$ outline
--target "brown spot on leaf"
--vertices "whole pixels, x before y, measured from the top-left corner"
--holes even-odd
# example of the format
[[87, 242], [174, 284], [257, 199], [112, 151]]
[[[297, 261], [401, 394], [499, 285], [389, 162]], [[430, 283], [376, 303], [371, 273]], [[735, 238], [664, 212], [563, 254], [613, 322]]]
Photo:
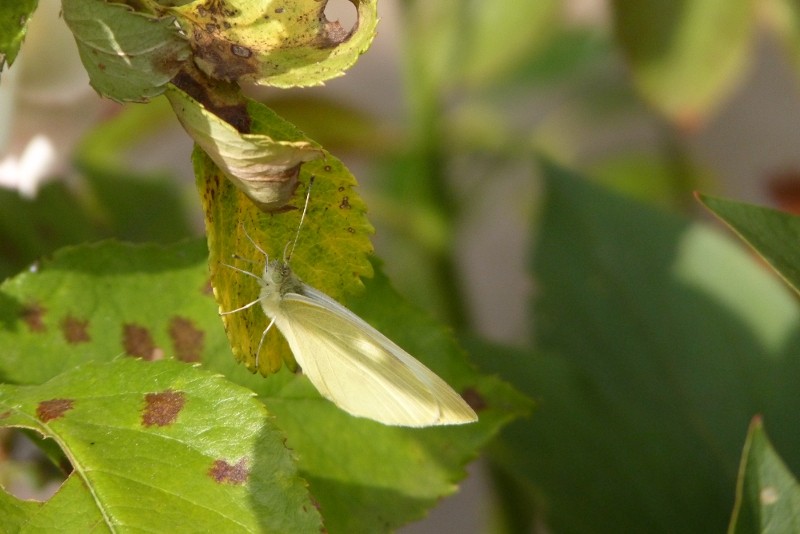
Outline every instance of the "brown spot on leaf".
[[247, 481], [249, 474], [246, 459], [242, 458], [234, 466], [223, 460], [216, 460], [213, 465], [209, 470], [209, 475], [218, 483], [222, 484], [243, 485]]
[[185, 404], [185, 393], [169, 389], [158, 393], [149, 393], [145, 395], [145, 406], [142, 416], [142, 425], [146, 427], [155, 426], [166, 426], [174, 423]]
[[355, 234], [355, 229], [352, 227], [348, 227], [347, 230], [349, 233], [354, 234]]
[[350, 209], [351, 207], [349, 203], [349, 198], [348, 196], [344, 196], [341, 201], [339, 207], [341, 209]]
[[31, 332], [42, 332], [46, 330], [46, 328], [43, 322], [43, 317], [47, 310], [38, 304], [32, 304], [24, 307], [21, 311], [21, 317], [28, 326]]
[[330, 172], [332, 171], [332, 167], [330, 165], [327, 165], [323, 167], [326, 172]]
[[163, 350], [157, 347], [148, 329], [139, 325], [128, 323], [123, 326], [123, 346], [127, 355], [136, 357], [140, 357], [148, 361], [159, 360], [163, 358]]
[[468, 388], [462, 392], [462, 397], [467, 403], [475, 412], [479, 412], [483, 410], [488, 406], [484, 398], [476, 389], [472, 388]]
[[39, 420], [45, 423], [58, 418], [62, 417], [65, 413], [73, 408], [74, 402], [72, 399], [52, 399], [40, 402], [36, 410], [36, 415]]
[[61, 323], [62, 334], [67, 343], [72, 344], [86, 343], [90, 341], [90, 337], [87, 330], [88, 324], [88, 320], [81, 320], [71, 316], [66, 316]]
[[231, 47], [231, 52], [236, 56], [244, 58], [248, 58], [252, 55], [252, 51], [248, 48], [240, 45], [233, 44]]
[[0, 419], [5, 419], [9, 417], [10, 417], [12, 412], [9, 410], [3, 411], [5, 412], [0, 413]]
[[171, 319], [169, 327], [169, 335], [172, 340], [174, 352], [179, 360], [186, 362], [196, 362], [200, 361], [204, 342], [204, 332], [195, 327], [194, 323], [190, 320], [185, 318], [176, 316]]

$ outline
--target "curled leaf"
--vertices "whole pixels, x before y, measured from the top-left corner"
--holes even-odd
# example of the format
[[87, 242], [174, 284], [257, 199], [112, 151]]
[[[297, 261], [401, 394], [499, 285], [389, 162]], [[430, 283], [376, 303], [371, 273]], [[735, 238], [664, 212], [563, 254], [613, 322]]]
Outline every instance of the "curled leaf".
[[291, 125], [261, 105], [260, 120], [254, 122], [249, 109], [252, 103], [231, 86], [222, 83], [209, 88], [207, 79], [202, 82], [188, 74], [180, 73], [166, 91], [166, 95], [181, 123], [194, 140], [234, 184], [242, 191], [263, 211], [273, 211], [284, 208], [296, 187], [301, 164], [321, 157], [322, 151]]

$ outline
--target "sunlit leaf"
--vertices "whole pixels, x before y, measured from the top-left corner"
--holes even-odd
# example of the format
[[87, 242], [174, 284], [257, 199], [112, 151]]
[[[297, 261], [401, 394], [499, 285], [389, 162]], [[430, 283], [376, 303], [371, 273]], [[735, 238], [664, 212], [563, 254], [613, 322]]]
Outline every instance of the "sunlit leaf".
[[[227, 179], [207, 156], [196, 151], [194, 157], [198, 188], [201, 194], [206, 220], [211, 278], [221, 310], [228, 311], [238, 308], [258, 298], [260, 288], [255, 280], [224, 265], [231, 264], [260, 275], [265, 259], [249, 240], [247, 234], [272, 258], [280, 258], [292, 248], [298, 230], [310, 177], [314, 177], [308, 209], [291, 261], [292, 268], [303, 281], [339, 300], [362, 291], [361, 276], [372, 276], [372, 267], [367, 258], [372, 248], [369, 237], [373, 230], [366, 218], [366, 207], [358, 195], [354, 178], [339, 160], [330, 155], [303, 165], [300, 172], [301, 187], [295, 192], [290, 209], [266, 215]], [[268, 321], [260, 306], [253, 307], [222, 317], [236, 357], [255, 371], [256, 350]], [[284, 360], [294, 366], [293, 356], [276, 328], [265, 339], [259, 359], [259, 371], [265, 374], [275, 372]]]
[[781, 275], [796, 291], [800, 292], [800, 250], [797, 245], [800, 241], [800, 217], [769, 208], [703, 195], [698, 198], [710, 210], [727, 224]]
[[243, 81], [282, 87], [318, 85], [328, 79], [341, 75], [369, 46], [374, 36], [377, 22], [377, 0], [359, 0], [352, 3], [357, 8], [357, 20], [352, 29], [342, 27], [338, 21], [328, 21], [324, 13], [328, 1], [310, 0], [297, 0], [289, 3], [279, 0], [227, 0], [223, 2], [210, 2], [198, 0], [171, 9], [191, 42], [197, 65], [212, 78], [228, 81]]
[[749, 0], [696, 0], [689, 2], [665, 2], [658, 0], [614, 0], [612, 4], [616, 35], [630, 65], [634, 82], [645, 99], [670, 118], [687, 127], [693, 127], [702, 122], [727, 94], [742, 73], [752, 41], [756, 18], [753, 13], [754, 3]]
[[103, 0], [62, 0], [63, 18], [74, 34], [82, 61], [89, 75], [92, 86], [102, 95], [118, 101], [145, 101], [162, 93], [168, 81], [174, 77], [183, 62], [190, 58], [191, 50], [187, 41], [180, 34], [172, 16], [160, 18], [134, 11], [128, 6]]
[[38, 4], [38, 0], [16, 0], [0, 3], [0, 72], [7, 65], [13, 64], [26, 33], [28, 21], [29, 21]]
[[478, 0], [473, 0], [462, 3], [465, 14], [465, 30], [464, 75], [471, 83], [485, 85], [493, 83], [526, 63], [542, 49], [557, 28], [558, 17], [562, 4], [556, 0], [497, 0], [489, 2]]
[[115, 362], [81, 366], [36, 386], [0, 385], [1, 425], [32, 429], [60, 445], [74, 469], [58, 493], [46, 503], [35, 507], [24, 506], [8, 494], [0, 491], [0, 511], [6, 529], [30, 531], [115, 532], [121, 529], [168, 532], [186, 531], [187, 521], [217, 532], [312, 532], [321, 529], [320, 518], [297, 471], [290, 451], [285, 447], [283, 434], [276, 430], [262, 406], [249, 391], [208, 372], [172, 361], [150, 363], [126, 358]]
[[[182, 87], [170, 84], [166, 94], [180, 122], [194, 140], [235, 185], [249, 197], [261, 210], [270, 211], [282, 208], [288, 203], [296, 187], [301, 164], [322, 157], [322, 150], [294, 127], [263, 105], [242, 97], [236, 88], [218, 83], [205, 87], [187, 75], [174, 80]], [[183, 89], [192, 91], [192, 95], [186, 93]]]
[[[108, 243], [65, 249], [39, 264], [34, 272], [24, 272], [0, 286], [0, 376], [4, 382], [38, 384], [90, 361], [127, 360], [128, 354], [149, 358], [175, 358], [197, 362], [258, 393], [278, 427], [287, 434], [287, 445], [298, 454], [300, 475], [310, 481], [310, 490], [323, 515], [328, 532], [336, 533], [388, 531], [423, 515], [444, 496], [456, 491], [456, 482], [464, 476], [464, 467], [500, 428], [529, 408], [524, 398], [496, 378], [481, 376], [469, 365], [448, 331], [402, 300], [379, 272], [358, 295], [347, 299], [350, 308], [432, 368], [467, 398], [479, 413], [480, 422], [456, 428], [411, 429], [386, 426], [350, 416], [320, 396], [305, 377], [284, 370], [266, 378], [249, 372], [232, 358], [207, 282], [206, 244], [198, 241], [168, 247], [123, 245]], [[296, 250], [297, 269], [333, 294], [342, 279], [314, 269], [315, 247], [309, 240], [303, 244], [303, 231]], [[123, 392], [127, 368], [115, 367], [120, 374], [106, 386]], [[83, 485], [61, 489], [76, 502], [83, 496]], [[285, 232], [293, 235], [298, 212], [294, 211], [294, 222], [286, 222]], [[105, 392], [90, 380], [83, 386], [92, 391]], [[25, 513], [25, 506], [13, 505], [14, 514]], [[240, 244], [252, 247], [245, 237]]]

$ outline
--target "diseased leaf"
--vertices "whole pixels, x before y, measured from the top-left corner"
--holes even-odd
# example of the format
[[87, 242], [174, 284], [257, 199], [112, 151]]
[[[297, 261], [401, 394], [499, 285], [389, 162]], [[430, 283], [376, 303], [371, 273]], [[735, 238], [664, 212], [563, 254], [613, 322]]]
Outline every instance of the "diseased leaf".
[[28, 23], [38, 4], [38, 0], [14, 0], [0, 3], [0, 73], [6, 65], [13, 64], [26, 33]]
[[[224, 265], [229, 264], [261, 275], [265, 259], [248, 238], [247, 234], [272, 258], [280, 258], [291, 250], [299, 227], [309, 180], [314, 177], [308, 209], [291, 261], [292, 268], [303, 281], [338, 300], [362, 291], [361, 276], [372, 276], [372, 267], [366, 256], [373, 250], [369, 237], [373, 230], [366, 217], [366, 207], [356, 191], [355, 179], [338, 159], [326, 153], [324, 158], [304, 164], [300, 171], [300, 186], [294, 195], [290, 209], [277, 213], [265, 214], [227, 180], [207, 156], [195, 150], [195, 173], [204, 208], [209, 247], [209, 266], [216, 297], [222, 311], [234, 310], [258, 298], [260, 290], [257, 281]], [[268, 321], [260, 305], [222, 317], [236, 358], [256, 372], [256, 349]], [[288, 347], [276, 328], [266, 336], [260, 355], [258, 371], [266, 375], [278, 371], [283, 360], [294, 367], [294, 360]]]
[[800, 217], [773, 209], [699, 194], [698, 199], [755, 250], [794, 290], [800, 292], [800, 249], [796, 246], [800, 241]]
[[[386, 531], [421, 516], [444, 496], [453, 492], [466, 464], [501, 427], [529, 407], [524, 398], [499, 380], [479, 375], [466, 361], [447, 331], [401, 300], [381, 274], [366, 281], [366, 289], [348, 299], [352, 309], [424, 362], [467, 398], [479, 413], [480, 422], [456, 428], [414, 429], [391, 427], [349, 416], [321, 397], [305, 377], [284, 370], [267, 378], [250, 373], [232, 357], [209, 291], [205, 244], [197, 241], [167, 247], [126, 245], [107, 243], [65, 249], [0, 286], [0, 376], [4, 382], [38, 384], [87, 362], [117, 360], [108, 367], [116, 373], [105, 384], [84, 366], [73, 373], [88, 378], [81, 386], [113, 410], [126, 403], [112, 395], [126, 395], [140, 379], [128, 379], [127, 354], [198, 361], [204, 366], [258, 393], [276, 424], [287, 436], [287, 446], [302, 456], [301, 476], [311, 481], [311, 491], [331, 533]], [[326, 206], [314, 205], [317, 180], [312, 191], [312, 207], [295, 252], [297, 270], [329, 292], [344, 291], [343, 281], [323, 258], [336, 239], [328, 237], [315, 244], [303, 237], [305, 229], [319, 227], [321, 231], [336, 220], [320, 216]], [[276, 220], [263, 246], [275, 246], [282, 253], [281, 232], [294, 235], [299, 214], [296, 210], [279, 214], [257, 216]], [[86, 489], [69, 482], [56, 497], [79, 509], [89, 509], [97, 503], [80, 504]], [[31, 513], [15, 500], [6, 505], [0, 497], [0, 514], [10, 508], [15, 516]], [[75, 517], [75, 531], [85, 532], [93, 514]], [[193, 414], [207, 422], [216, 420], [214, 408], [202, 408]], [[253, 205], [226, 180], [217, 177], [243, 205]], [[336, 194], [323, 179], [319, 187], [322, 200]], [[252, 245], [239, 235], [244, 254], [251, 253]], [[140, 378], [158, 392], [152, 376]], [[357, 277], [350, 275], [349, 287], [360, 283]], [[232, 217], [224, 208], [213, 215]], [[238, 418], [227, 415], [230, 422], [238, 428]], [[237, 273], [237, 284], [250, 280]], [[264, 462], [274, 454], [269, 448], [264, 454]], [[332, 159], [332, 174], [341, 178]], [[339, 261], [348, 261], [347, 246]]]
[[0, 381], [21, 384], [38, 384], [88, 361], [107, 361], [124, 355], [150, 359], [173, 357], [187, 361], [199, 361], [220, 351], [227, 353], [227, 344], [215, 314], [205, 266], [205, 245], [201, 240], [170, 247], [151, 245], [125, 245], [109, 242], [65, 248], [0, 285], [0, 333]]
[[800, 486], [795, 478], [775, 451], [766, 434], [760, 417], [756, 417], [751, 424], [743, 450], [737, 486], [736, 502], [728, 531], [730, 534], [800, 532]]
[[291, 453], [284, 445], [284, 438], [249, 391], [208, 372], [175, 361], [149, 362], [125, 359], [109, 363], [83, 365], [36, 386], [0, 385], [0, 425], [32, 429], [59, 444], [74, 468], [59, 492], [48, 502], [31, 508], [2, 491], [0, 495], [0, 508], [5, 528], [24, 531], [105, 532], [124, 530], [172, 532], [185, 531], [188, 517], [193, 524], [216, 532], [319, 532], [322, 523], [302, 480], [298, 476]]
[[616, 36], [629, 62], [634, 82], [645, 99], [671, 119], [687, 127], [694, 127], [701, 123], [712, 110], [729, 91], [742, 72], [750, 46], [756, 19], [753, 13], [754, 3], [750, 0], [696, 0], [689, 2], [665, 2], [658, 0], [614, 0], [612, 4]]
[[62, 0], [63, 18], [74, 34], [82, 61], [89, 75], [91, 84], [100, 94], [118, 101], [130, 101], [143, 102], [162, 93], [166, 85], [176, 74], [182, 65], [192, 55], [189, 43], [180, 34], [173, 17], [158, 17], [134, 11], [128, 6], [103, 0]]
[[197, 0], [171, 9], [191, 42], [196, 63], [204, 73], [217, 80], [253, 82], [257, 84], [284, 87], [318, 85], [329, 79], [343, 74], [369, 46], [374, 36], [377, 22], [377, 0], [351, 0], [357, 11], [357, 21], [352, 29], [343, 28], [338, 21], [328, 21], [324, 13], [328, 0], [297, 0], [289, 3], [279, 0], [229, 0], [210, 2], [203, 0]]

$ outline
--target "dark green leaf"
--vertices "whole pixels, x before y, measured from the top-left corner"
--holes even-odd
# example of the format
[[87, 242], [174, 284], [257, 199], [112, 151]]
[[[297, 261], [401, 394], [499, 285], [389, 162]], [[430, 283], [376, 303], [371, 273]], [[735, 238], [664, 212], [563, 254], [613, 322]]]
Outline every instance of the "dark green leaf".
[[[775, 438], [784, 451], [800, 451], [800, 430], [791, 417], [800, 407], [795, 377], [800, 370], [800, 310], [789, 292], [739, 247], [707, 228], [621, 198], [548, 165], [546, 192], [533, 264], [537, 290], [535, 309], [536, 352], [522, 352], [510, 357], [481, 358], [484, 366], [497, 371], [538, 402], [534, 418], [511, 426], [492, 456], [509, 473], [520, 474], [542, 491], [540, 501], [551, 527], [557, 532], [626, 532], [641, 531], [708, 532], [724, 530], [730, 512], [742, 430], [755, 413], [761, 413], [776, 429]], [[789, 464], [800, 465], [800, 458], [794, 455]]]
[[764, 430], [761, 418], [757, 417], [752, 422], [743, 451], [737, 486], [736, 502], [728, 533], [733, 534], [796, 532], [800, 531], [800, 487], [795, 478], [775, 451]]
[[26, 33], [28, 23], [38, 4], [38, 0], [15, 0], [0, 3], [0, 70], [1, 72], [6, 64], [10, 65], [13, 64]]
[[800, 217], [773, 209], [699, 194], [699, 198], [704, 205], [727, 224], [785, 279], [796, 291], [800, 291], [800, 248], [796, 247], [800, 240]]

